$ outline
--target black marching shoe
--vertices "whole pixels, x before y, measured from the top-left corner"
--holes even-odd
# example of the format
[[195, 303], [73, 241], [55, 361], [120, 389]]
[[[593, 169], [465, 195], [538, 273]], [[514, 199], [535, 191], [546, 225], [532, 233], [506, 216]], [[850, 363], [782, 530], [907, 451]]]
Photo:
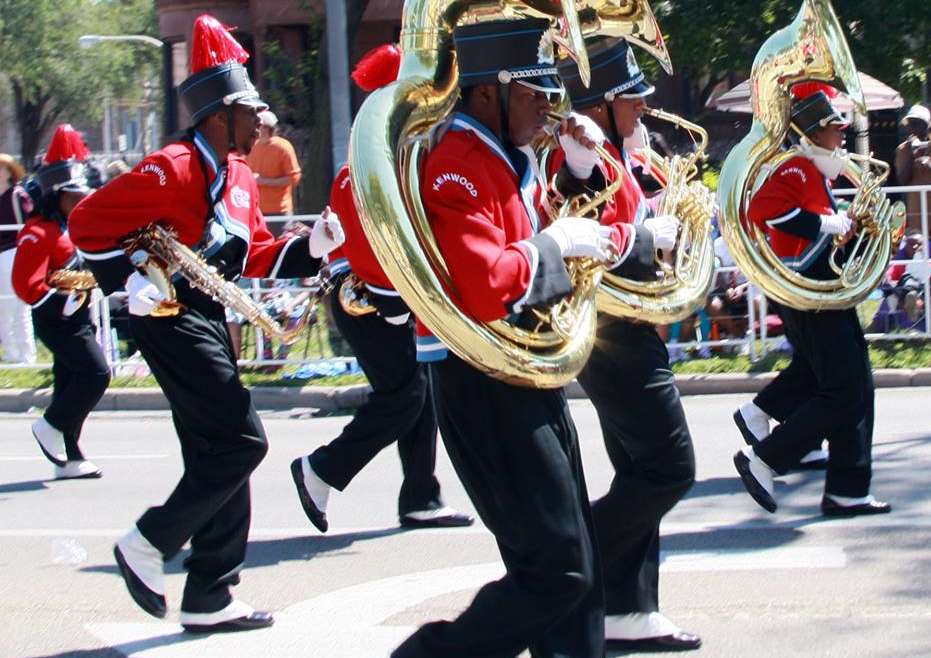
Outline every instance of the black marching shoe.
[[137, 576], [128, 563], [118, 544], [113, 551], [120, 573], [133, 600], [146, 612], [158, 618], [165, 618], [167, 611], [167, 604], [165, 596], [151, 589]]
[[622, 640], [606, 639], [606, 649], [616, 651], [633, 652], [670, 652], [695, 650], [701, 647], [702, 642], [699, 636], [682, 630], [668, 635], [652, 638], [628, 640]]
[[274, 624], [274, 618], [272, 612], [262, 611], [254, 611], [246, 615], [228, 620], [210, 624], [184, 623], [185, 613], [182, 613], [182, 626], [186, 632], [197, 634], [226, 633], [254, 630], [270, 627]]
[[850, 505], [842, 505], [826, 495], [822, 498], [821, 505], [821, 510], [823, 515], [827, 517], [852, 517], [864, 515], [872, 515], [883, 514], [891, 512], [891, 505], [885, 502], [877, 501], [870, 495], [867, 501]]
[[685, 631], [672, 622], [660, 612], [637, 612], [605, 616], [606, 649], [626, 652], [666, 652], [695, 650], [701, 646], [701, 640], [698, 635]]
[[402, 515], [399, 520], [402, 527], [412, 529], [421, 528], [465, 527], [473, 525], [474, 521], [473, 517], [447, 506], [435, 509], [417, 510]]
[[740, 410], [740, 408], [733, 413], [733, 419], [744, 440], [745, 444], [751, 447], [755, 447], [759, 442], [759, 440], [748, 427], [745, 420]]
[[303, 460], [307, 459], [305, 456], [292, 461], [290, 468], [293, 480], [295, 484], [301, 505], [307, 517], [316, 528], [322, 533], [326, 533], [328, 529], [328, 522], [326, 513], [315, 504], [311, 496], [306, 482], [303, 465]]
[[771, 469], [759, 458], [752, 453], [752, 448], [747, 448], [736, 453], [733, 458], [734, 464], [744, 486], [755, 502], [769, 512], [774, 513], [778, 506], [772, 494], [773, 488], [773, 475]]

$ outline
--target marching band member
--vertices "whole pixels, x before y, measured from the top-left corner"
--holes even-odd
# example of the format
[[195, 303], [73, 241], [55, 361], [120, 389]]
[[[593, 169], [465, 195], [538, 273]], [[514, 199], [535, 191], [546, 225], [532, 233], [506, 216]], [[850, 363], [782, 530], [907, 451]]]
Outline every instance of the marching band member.
[[[702, 642], [698, 636], [684, 631], [658, 612], [659, 528], [662, 517], [684, 496], [694, 482], [695, 464], [692, 441], [663, 340], [652, 325], [599, 314], [596, 345], [578, 380], [598, 412], [607, 451], [616, 472], [608, 493], [593, 503], [592, 510], [603, 567], [606, 603], [605, 631], [608, 648], [678, 650], [697, 649]], [[617, 176], [591, 148], [593, 142], [604, 142], [604, 146], [622, 166], [622, 186], [600, 214], [602, 223], [629, 233], [633, 255], [613, 271], [618, 275], [644, 280], [655, 276], [654, 250], [674, 248], [679, 220], [672, 216], [653, 216], [633, 171], [627, 147], [646, 131], [640, 121], [648, 96], [655, 91], [639, 68], [632, 50], [625, 40], [592, 39], [587, 43], [592, 76], [590, 88], [583, 87], [575, 64], [570, 60], [560, 66], [560, 74], [567, 88], [575, 114], [565, 121], [559, 139], [562, 149], [553, 154], [549, 169], [557, 173], [557, 185], [564, 194], [603, 188]]]
[[79, 201], [88, 194], [83, 161], [89, 153], [81, 137], [69, 124], [62, 124], [56, 129], [41, 166], [34, 176], [39, 196], [35, 214], [27, 220], [19, 234], [12, 272], [13, 287], [18, 297], [32, 307], [32, 321], [35, 333], [53, 354], [53, 393], [51, 403], [42, 416], [32, 425], [32, 431], [43, 453], [54, 465], [55, 479], [100, 478], [101, 470], [85, 458], [78, 444], [84, 422], [106, 390], [110, 380], [109, 368], [98, 343], [88, 307], [89, 293], [59, 291], [47, 282], [48, 276], [55, 271], [81, 269], [81, 262], [67, 231], [68, 217]]
[[[777, 505], [773, 495], [773, 474], [784, 474], [826, 436], [829, 447], [825, 489], [820, 508], [825, 516], [850, 516], [890, 512], [890, 505], [870, 496], [872, 438], [874, 411], [874, 390], [867, 345], [855, 308], [812, 312], [773, 303], [794, 349], [790, 365], [752, 401], [739, 409], [733, 417], [749, 445], [734, 456], [735, 465], [748, 492], [766, 511], [775, 512]], [[787, 266], [811, 279], [836, 279], [828, 263], [836, 235], [848, 241], [856, 227], [844, 210], [839, 210], [831, 190], [831, 183], [843, 172], [849, 158], [843, 148], [845, 123], [822, 88], [793, 102], [791, 119], [800, 136], [799, 153], [774, 170], [753, 197], [748, 210], [750, 219], [766, 230], [772, 247]], [[770, 433], [770, 417], [781, 423]]]
[[[422, 325], [418, 325], [418, 355], [429, 362], [440, 428], [449, 456], [483, 522], [494, 534], [507, 571], [505, 577], [482, 587], [469, 607], [455, 620], [429, 623], [419, 629], [394, 652], [393, 657], [475, 658], [516, 655], [528, 647], [539, 658], [603, 658], [604, 646], [601, 576], [576, 432], [562, 390], [521, 388], [490, 377], [454, 355]], [[530, 19], [459, 26], [454, 32], [461, 96], [459, 108], [435, 133], [435, 144], [424, 164], [421, 193], [425, 209], [464, 311], [478, 321], [493, 321], [563, 297], [572, 291], [564, 257], [585, 256], [607, 261], [615, 248], [622, 254], [629, 248], [627, 234], [582, 218], [565, 217], [539, 232], [544, 187], [529, 142], [544, 129], [552, 103], [560, 93], [547, 20]]]
[[192, 73], [178, 89], [191, 114], [193, 127], [186, 138], [144, 158], [133, 170], [107, 185], [76, 208], [69, 222], [74, 241], [92, 267], [105, 294], [126, 285], [133, 336], [169, 402], [184, 457], [184, 476], [163, 505], [148, 509], [113, 549], [129, 593], [146, 612], [161, 618], [166, 614], [163, 566], [190, 539], [192, 552], [185, 562], [188, 574], [180, 611], [180, 624], [190, 632], [238, 631], [269, 626], [274, 622], [271, 613], [257, 611], [231, 596], [230, 586], [237, 584], [245, 556], [250, 517], [249, 476], [266, 454], [268, 442], [248, 391], [241, 383], [221, 305], [180, 278], [174, 285], [183, 310], [171, 318], [153, 315], [164, 294], [136, 268], [120, 245], [127, 234], [155, 222], [175, 230], [179, 241], [200, 251], [221, 277], [299, 278], [316, 274], [323, 256], [342, 240], [338, 219], [332, 216], [317, 222], [308, 236], [273, 239], [259, 210], [257, 186], [245, 159], [259, 134], [259, 113], [268, 107], [259, 97], [243, 64], [249, 56], [217, 19], [203, 14], [196, 20], [192, 42]]
[[[397, 442], [404, 478], [399, 495], [398, 512], [401, 526], [413, 528], [467, 526], [473, 524], [473, 518], [444, 505], [440, 496], [440, 485], [435, 475], [437, 427], [426, 365], [417, 361], [413, 321], [408, 308], [393, 287], [378, 262], [364, 234], [353, 199], [349, 170], [347, 164], [338, 173], [331, 189], [330, 206], [341, 219], [346, 236], [344, 244], [329, 255], [329, 270], [335, 287], [329, 297], [329, 308], [340, 334], [350, 345], [373, 390], [352, 420], [333, 441], [292, 462], [291, 470], [302, 506], [310, 521], [323, 533], [328, 527], [326, 508], [331, 487], [341, 491], [387, 444]], [[356, 67], [352, 77], [364, 91], [371, 91], [395, 80], [400, 64], [400, 49], [385, 44], [367, 54]], [[365, 294], [376, 312], [354, 317], [345, 311], [340, 302], [339, 289], [351, 271], [365, 287]]]

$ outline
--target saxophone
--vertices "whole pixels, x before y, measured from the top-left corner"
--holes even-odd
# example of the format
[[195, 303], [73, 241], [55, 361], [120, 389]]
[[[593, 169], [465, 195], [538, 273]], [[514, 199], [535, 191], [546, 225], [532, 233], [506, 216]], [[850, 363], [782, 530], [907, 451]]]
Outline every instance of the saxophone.
[[243, 315], [248, 321], [268, 335], [276, 338], [285, 344], [293, 344], [304, 331], [315, 304], [308, 303], [297, 325], [289, 330], [282, 327], [248, 294], [234, 283], [225, 279], [197, 253], [177, 240], [175, 231], [156, 224], [151, 224], [130, 234], [124, 241], [123, 247], [136, 267], [141, 269], [165, 297], [151, 314], [156, 317], [168, 317], [178, 315], [184, 308], [176, 299], [176, 293], [170, 279], [176, 274], [183, 276], [193, 288], [200, 290], [222, 305]]

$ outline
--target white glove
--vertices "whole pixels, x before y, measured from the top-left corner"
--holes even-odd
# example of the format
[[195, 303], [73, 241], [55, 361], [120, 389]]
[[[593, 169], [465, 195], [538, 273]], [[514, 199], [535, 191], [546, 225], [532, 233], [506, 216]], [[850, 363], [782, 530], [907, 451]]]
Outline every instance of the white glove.
[[88, 293], [79, 293], [73, 291], [69, 293], [62, 310], [63, 317], [70, 317], [82, 307]]
[[399, 326], [406, 324], [410, 316], [410, 313], [405, 313], [400, 315], [383, 317], [384, 321], [390, 324]]
[[672, 215], [662, 215], [648, 218], [643, 223], [644, 227], [648, 229], [652, 233], [655, 248], [664, 251], [672, 250], [675, 246], [679, 224], [679, 219]]
[[130, 314], [138, 316], [149, 316], [153, 310], [157, 307], [159, 302], [166, 299], [159, 289], [147, 278], [138, 272], [134, 272], [127, 278], [125, 286], [128, 297], [128, 310]]
[[345, 240], [345, 235], [339, 217], [327, 207], [321, 215], [320, 219], [315, 222], [311, 230], [309, 241], [309, 252], [312, 258], [321, 258], [334, 249], [342, 245]]
[[[594, 149], [587, 148], [574, 138], [572, 134], [559, 132], [558, 141], [564, 152], [567, 166], [572, 176], [581, 180], [587, 180], [592, 174], [593, 168], [601, 159]], [[584, 131], [584, 136], [599, 145], [603, 144], [605, 139], [603, 132], [593, 120], [584, 115], [572, 113], [569, 118], [574, 119], [576, 127], [581, 127]]]
[[849, 232], [853, 225], [853, 220], [849, 218], [846, 212], [842, 210], [835, 214], [831, 215], [821, 215], [821, 223], [820, 232], [832, 235], [844, 235]]
[[601, 226], [595, 220], [577, 217], [562, 217], [541, 232], [554, 240], [558, 245], [563, 258], [578, 257], [588, 257], [603, 261], [608, 261], [614, 258], [613, 250], [614, 244], [612, 239], [613, 231], [611, 227]]

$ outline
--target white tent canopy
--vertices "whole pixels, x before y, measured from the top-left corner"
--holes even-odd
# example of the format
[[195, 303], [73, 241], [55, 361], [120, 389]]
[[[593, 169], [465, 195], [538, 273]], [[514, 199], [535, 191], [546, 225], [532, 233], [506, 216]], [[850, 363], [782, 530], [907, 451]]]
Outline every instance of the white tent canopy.
[[[903, 108], [904, 101], [899, 92], [880, 81], [866, 74], [859, 72], [868, 111]], [[706, 104], [707, 108], [722, 111], [751, 114], [750, 91], [749, 79], [739, 84], [723, 94], [711, 96]], [[840, 112], [852, 112], [854, 108], [853, 104], [845, 94], [839, 94], [832, 102]]]

